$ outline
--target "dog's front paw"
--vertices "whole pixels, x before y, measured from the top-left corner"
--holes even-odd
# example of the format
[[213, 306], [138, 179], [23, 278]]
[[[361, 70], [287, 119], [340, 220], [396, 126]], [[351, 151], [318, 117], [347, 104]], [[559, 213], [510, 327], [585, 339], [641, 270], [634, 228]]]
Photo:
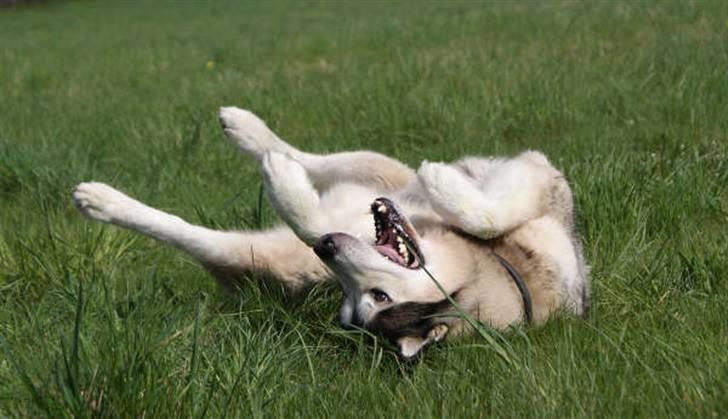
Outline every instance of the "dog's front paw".
[[258, 159], [262, 158], [266, 151], [274, 147], [277, 140], [275, 136], [261, 119], [252, 112], [234, 107], [221, 107], [219, 113], [219, 119], [224, 132], [229, 139], [234, 143], [243, 151], [252, 155]]
[[494, 223], [492, 214], [488, 210], [488, 206], [484, 204], [481, 193], [468, 177], [452, 166], [442, 163], [435, 163], [423, 162], [417, 172], [418, 178], [434, 210], [448, 223], [482, 237], [489, 237], [493, 235]]
[[440, 202], [457, 202], [462, 199], [463, 181], [463, 177], [455, 168], [443, 163], [433, 163], [425, 161], [420, 166], [417, 172], [418, 177], [422, 185], [433, 201]]
[[113, 222], [121, 217], [128, 207], [134, 203], [132, 199], [110, 186], [99, 182], [84, 182], [76, 186], [72, 194], [74, 204], [81, 213], [90, 218], [105, 222]]

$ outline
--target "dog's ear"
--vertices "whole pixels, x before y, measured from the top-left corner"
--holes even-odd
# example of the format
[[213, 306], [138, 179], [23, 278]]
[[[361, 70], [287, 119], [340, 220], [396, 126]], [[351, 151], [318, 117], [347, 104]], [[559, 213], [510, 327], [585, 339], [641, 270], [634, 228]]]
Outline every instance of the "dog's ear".
[[423, 348], [432, 343], [442, 340], [446, 335], [449, 329], [447, 325], [443, 324], [437, 324], [431, 328], [426, 337], [412, 336], [408, 336], [402, 337], [397, 340], [400, 350], [401, 355], [406, 359], [411, 359], [418, 355]]

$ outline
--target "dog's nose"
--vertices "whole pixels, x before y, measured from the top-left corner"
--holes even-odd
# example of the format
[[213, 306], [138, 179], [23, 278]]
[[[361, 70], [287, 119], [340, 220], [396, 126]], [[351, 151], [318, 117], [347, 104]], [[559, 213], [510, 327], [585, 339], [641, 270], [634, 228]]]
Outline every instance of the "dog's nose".
[[322, 259], [326, 259], [331, 258], [335, 255], [338, 250], [334, 238], [334, 234], [326, 234], [318, 239], [314, 245], [313, 249], [317, 256]]

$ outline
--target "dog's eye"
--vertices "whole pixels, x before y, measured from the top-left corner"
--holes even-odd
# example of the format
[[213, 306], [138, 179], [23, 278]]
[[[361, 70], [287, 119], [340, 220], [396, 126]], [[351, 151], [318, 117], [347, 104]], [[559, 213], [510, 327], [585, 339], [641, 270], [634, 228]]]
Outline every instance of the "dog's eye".
[[369, 292], [371, 293], [373, 298], [377, 303], [381, 303], [390, 302], [391, 300], [389, 296], [384, 292], [378, 289], [373, 289]]

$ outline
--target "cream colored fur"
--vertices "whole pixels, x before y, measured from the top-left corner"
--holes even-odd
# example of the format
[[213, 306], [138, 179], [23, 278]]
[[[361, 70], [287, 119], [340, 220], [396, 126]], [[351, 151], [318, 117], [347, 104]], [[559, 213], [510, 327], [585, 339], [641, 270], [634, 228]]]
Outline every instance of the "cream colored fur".
[[[217, 231], [189, 224], [178, 217], [153, 209], [100, 182], [80, 183], [73, 192], [73, 200], [83, 215], [133, 230], [180, 248], [209, 269], [224, 286], [234, 288], [242, 274], [252, 271], [267, 271], [294, 292], [316, 282], [337, 278], [346, 296], [340, 315], [344, 326], [358, 319], [363, 327], [385, 309], [406, 302], [428, 303], [443, 300], [443, 295], [423, 269], [408, 269], [386, 259], [371, 247], [375, 240], [372, 216], [366, 213], [374, 200], [382, 195], [394, 200], [416, 228], [427, 268], [449, 293], [457, 293], [457, 303], [470, 315], [500, 329], [523, 321], [524, 311], [521, 295], [510, 277], [494, 256], [494, 251], [507, 259], [522, 275], [532, 295], [535, 322], [540, 323], [562, 309], [582, 316], [588, 307], [588, 272], [573, 225], [572, 196], [566, 180], [540, 152], [527, 151], [512, 159], [467, 157], [452, 164], [423, 162], [417, 172], [389, 157], [366, 151], [318, 155], [303, 152], [282, 141], [254, 113], [236, 108], [221, 108], [219, 117], [225, 134], [239, 149], [259, 162], [269, 200], [286, 225], [263, 231]], [[403, 356], [415, 356], [426, 344], [469, 331], [461, 320], [448, 318], [432, 328], [426, 336], [406, 336], [397, 340]], [[347, 233], [334, 236], [338, 252], [326, 265], [310, 249], [322, 235], [335, 232]], [[377, 303], [371, 290], [384, 291], [391, 300]]]

